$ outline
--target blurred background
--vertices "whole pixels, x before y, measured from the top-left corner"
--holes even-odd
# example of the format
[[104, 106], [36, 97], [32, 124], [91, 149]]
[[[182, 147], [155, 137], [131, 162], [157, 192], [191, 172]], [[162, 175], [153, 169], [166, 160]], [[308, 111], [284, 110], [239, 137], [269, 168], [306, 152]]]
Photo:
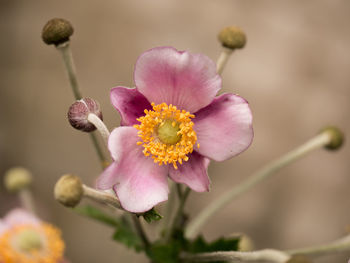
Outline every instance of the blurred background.
[[[54, 47], [45, 45], [41, 39], [41, 29], [50, 18], [59, 17], [70, 20], [75, 29], [71, 44], [83, 95], [100, 101], [106, 125], [111, 129], [119, 125], [119, 115], [109, 102], [109, 90], [116, 85], [133, 86], [133, 67], [138, 56], [147, 49], [157, 46], [173, 46], [180, 50], [202, 53], [216, 60], [221, 50], [216, 36], [220, 29], [229, 25], [236, 25], [244, 29], [248, 37], [248, 43], [244, 49], [233, 53], [223, 74], [224, 91], [240, 94], [248, 100], [253, 111], [255, 136], [252, 146], [241, 155], [223, 163], [212, 162], [208, 171], [212, 182], [210, 193], [191, 193], [187, 209], [192, 217], [222, 192], [236, 185], [267, 162], [303, 143], [317, 133], [323, 126], [332, 124], [340, 127], [349, 139], [350, 84], [350, 2], [345, 0], [312, 0], [306, 1], [246, 0], [160, 0], [50, 1], [0, 0], [0, 176], [11, 166], [23, 166], [31, 170], [35, 179], [33, 189], [40, 216], [60, 227], [67, 245], [66, 256], [73, 262], [147, 262], [146, 258], [111, 241], [112, 229], [77, 215], [55, 202], [53, 198], [53, 186], [61, 175], [68, 172], [79, 175], [89, 186], [100, 173], [99, 163], [88, 136], [71, 128], [66, 118], [67, 109], [74, 101], [60, 55]], [[246, 233], [254, 240], [257, 248], [289, 249], [328, 242], [346, 234], [350, 221], [350, 183], [349, 144], [337, 152], [319, 150], [281, 171], [232, 203], [205, 226], [203, 233], [208, 240], [236, 232]], [[18, 204], [17, 197], [8, 193], [0, 186], [0, 216]], [[350, 252], [327, 257], [316, 262], [347, 262]]]

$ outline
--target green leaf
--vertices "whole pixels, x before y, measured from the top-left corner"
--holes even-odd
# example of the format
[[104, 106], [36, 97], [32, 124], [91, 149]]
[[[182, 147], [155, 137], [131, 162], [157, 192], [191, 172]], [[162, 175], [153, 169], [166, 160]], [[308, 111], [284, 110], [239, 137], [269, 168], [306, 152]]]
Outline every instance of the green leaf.
[[153, 207], [152, 209], [142, 214], [143, 217], [147, 223], [151, 223], [153, 221], [158, 221], [163, 218]]
[[113, 227], [118, 227], [119, 225], [118, 219], [116, 219], [106, 214], [102, 211], [92, 206], [88, 205], [84, 206], [80, 206], [72, 209], [75, 211], [75, 212], [81, 215], [86, 216], [101, 222], [105, 224], [109, 225]]
[[106, 214], [102, 211], [90, 205], [82, 206], [72, 209], [77, 213], [91, 218], [108, 225], [116, 229], [113, 235], [113, 240], [120, 242], [127, 246], [127, 247], [135, 249], [138, 252], [142, 250], [143, 248], [141, 239], [135, 231], [131, 223], [127, 219], [125, 215], [118, 218], [114, 218]]
[[132, 248], [137, 252], [142, 251], [143, 247], [142, 241], [138, 234], [134, 232], [134, 230], [132, 226], [126, 217], [127, 216], [122, 216], [118, 222], [118, 226], [114, 234], [113, 233], [113, 238], [114, 240], [122, 243], [127, 246], [127, 247]]

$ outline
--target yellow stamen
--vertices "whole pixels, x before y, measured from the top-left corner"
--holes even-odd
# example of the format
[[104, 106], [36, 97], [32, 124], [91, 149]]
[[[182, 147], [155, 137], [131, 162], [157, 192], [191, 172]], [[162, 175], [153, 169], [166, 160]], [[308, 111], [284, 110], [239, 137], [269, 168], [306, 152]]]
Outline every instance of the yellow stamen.
[[64, 247], [64, 243], [61, 238], [60, 230], [46, 223], [41, 223], [37, 225], [24, 224], [16, 226], [8, 230], [0, 236], [0, 254], [1, 262], [6, 263], [56, 263], [63, 258]]
[[193, 148], [197, 140], [197, 136], [193, 128], [194, 123], [190, 120], [196, 116], [184, 110], [180, 110], [175, 106], [164, 103], [156, 105], [152, 103], [153, 110], [146, 110], [144, 111], [146, 115], [137, 119], [141, 124], [133, 126], [140, 131], [138, 131], [138, 135], [141, 139], [141, 141], [137, 142], [137, 145], [142, 145], [144, 148], [143, 152], [145, 156], [152, 155], [154, 162], [160, 165], [165, 164], [172, 164], [175, 169], [178, 169], [177, 162], [182, 165], [182, 161], [188, 161], [188, 157], [187, 155], [193, 152]]

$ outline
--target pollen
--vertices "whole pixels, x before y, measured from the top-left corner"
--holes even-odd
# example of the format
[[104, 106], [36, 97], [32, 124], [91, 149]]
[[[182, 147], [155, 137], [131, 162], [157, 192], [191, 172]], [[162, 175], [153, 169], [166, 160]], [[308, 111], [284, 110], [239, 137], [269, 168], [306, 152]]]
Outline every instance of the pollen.
[[37, 225], [25, 224], [16, 226], [4, 232], [0, 237], [0, 258], [2, 263], [56, 263], [62, 259], [63, 259], [64, 247], [64, 243], [61, 238], [61, 234], [60, 230], [51, 225], [44, 223], [40, 223]]
[[154, 162], [160, 165], [172, 164], [175, 169], [178, 169], [177, 163], [181, 164], [189, 159], [188, 155], [192, 153], [198, 137], [193, 129], [194, 124], [192, 120], [195, 116], [184, 110], [180, 110], [175, 106], [164, 103], [156, 105], [152, 103], [153, 110], [146, 110], [144, 111], [146, 115], [137, 119], [141, 124], [133, 126], [138, 130], [138, 135], [142, 141], [137, 142], [137, 145], [144, 147], [143, 152], [145, 156], [151, 156], [154, 160]]

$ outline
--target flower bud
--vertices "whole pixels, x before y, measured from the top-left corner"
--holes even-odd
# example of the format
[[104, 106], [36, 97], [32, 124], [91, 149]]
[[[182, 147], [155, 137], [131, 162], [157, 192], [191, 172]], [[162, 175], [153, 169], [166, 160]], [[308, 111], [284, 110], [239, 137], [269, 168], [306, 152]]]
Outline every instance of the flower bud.
[[73, 175], [67, 174], [68, 175], [63, 175], [57, 182], [54, 189], [54, 195], [56, 200], [65, 206], [71, 207], [75, 207], [80, 201], [83, 195], [83, 188], [82, 183], [79, 177]]
[[289, 259], [286, 263], [311, 263], [313, 262], [309, 259], [303, 256], [291, 256], [293, 257]]
[[233, 233], [228, 237], [237, 238], [239, 239], [238, 247], [238, 251], [246, 252], [255, 250], [254, 249], [254, 243], [252, 239], [247, 235], [243, 233]]
[[12, 192], [16, 192], [28, 187], [32, 182], [32, 175], [30, 171], [24, 168], [20, 167], [15, 167], [6, 171], [4, 178], [4, 183], [7, 190]]
[[332, 126], [330, 126], [325, 128], [321, 131], [322, 133], [324, 132], [329, 134], [331, 138], [331, 141], [324, 147], [327, 149], [331, 150], [335, 150], [339, 149], [342, 145], [344, 141], [344, 136], [342, 132], [336, 127]]
[[230, 49], [239, 49], [244, 47], [246, 43], [246, 36], [244, 32], [239, 28], [234, 26], [230, 26], [225, 28], [221, 30], [218, 36], [218, 38], [222, 45]]
[[72, 35], [74, 30], [70, 22], [64, 19], [59, 18], [56, 18], [49, 20], [43, 28], [42, 33], [42, 38], [45, 43], [49, 45], [52, 44], [56, 45], [56, 46], [65, 42], [69, 41], [70, 36]]
[[90, 132], [95, 130], [96, 128], [93, 124], [88, 121], [88, 116], [90, 113], [94, 114], [100, 118], [102, 121], [103, 119], [102, 112], [101, 112], [99, 104], [94, 100], [89, 98], [85, 98], [80, 100], [79, 100], [72, 104], [69, 109], [68, 114], [68, 119], [71, 125], [76, 129], [86, 132]]

